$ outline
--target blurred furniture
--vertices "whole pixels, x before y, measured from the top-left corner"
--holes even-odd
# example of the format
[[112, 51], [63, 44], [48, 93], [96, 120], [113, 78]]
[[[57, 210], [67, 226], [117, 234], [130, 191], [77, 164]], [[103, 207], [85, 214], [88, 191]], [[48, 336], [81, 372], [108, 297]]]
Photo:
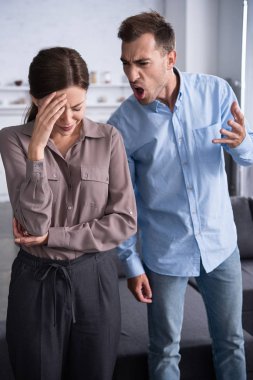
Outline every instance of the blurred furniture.
[[[204, 304], [201, 296], [198, 291], [195, 279], [191, 278], [188, 285], [185, 298], [184, 318], [182, 331], [181, 344], [181, 359], [180, 364], [181, 376], [181, 380], [215, 380], [215, 375], [212, 360], [211, 340], [209, 335], [208, 324]], [[147, 315], [146, 305], [138, 303], [127, 288], [126, 280], [122, 275], [122, 271], [119, 269], [119, 280], [122, 310], [122, 326], [119, 353], [113, 380], [148, 380], [147, 358], [148, 344], [148, 338]], [[253, 199], [249, 198], [233, 196], [231, 200], [238, 233], [238, 245], [240, 250], [242, 270], [243, 288], [243, 311], [242, 316], [244, 332], [247, 369], [247, 380], [253, 380], [253, 268]]]

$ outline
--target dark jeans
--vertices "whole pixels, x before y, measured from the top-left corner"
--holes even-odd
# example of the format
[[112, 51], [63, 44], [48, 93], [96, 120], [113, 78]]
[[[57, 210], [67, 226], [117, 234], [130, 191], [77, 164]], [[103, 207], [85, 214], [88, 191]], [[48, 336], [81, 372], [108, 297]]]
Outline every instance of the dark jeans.
[[7, 331], [6, 335], [11, 363], [16, 380], [111, 380], [115, 363], [120, 331], [120, 307], [117, 272], [112, 252], [86, 254], [76, 259], [69, 261], [50, 260], [37, 258], [21, 250], [13, 263], [9, 295], [7, 318]]

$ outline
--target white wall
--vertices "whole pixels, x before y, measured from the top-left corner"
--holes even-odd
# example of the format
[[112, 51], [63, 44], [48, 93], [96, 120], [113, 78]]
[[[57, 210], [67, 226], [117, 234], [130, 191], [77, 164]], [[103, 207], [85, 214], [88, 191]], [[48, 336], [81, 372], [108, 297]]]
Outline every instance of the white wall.
[[165, 12], [167, 20], [171, 22], [175, 29], [177, 42], [177, 65], [183, 71], [198, 72], [202, 72], [216, 75], [234, 80], [240, 80], [241, 70], [241, 50], [242, 28], [242, 8], [243, 0], [165, 0]]
[[218, 61], [217, 57], [218, 37], [219, 22], [218, 15], [218, 6], [219, 0], [179, 0], [175, 1], [171, 0], [166, 0], [166, 19], [171, 22], [175, 30], [176, 35], [177, 65], [182, 71], [195, 72], [200, 72], [212, 74], [216, 75], [218, 70], [217, 67]]
[[230, 78], [233, 80], [240, 80], [241, 72], [242, 33], [243, 11], [243, 0], [219, 0], [219, 27], [218, 50], [218, 75], [225, 78]]
[[186, 71], [186, 0], [179, 0], [175, 1], [171, 0], [165, 0], [165, 16], [167, 21], [171, 23], [176, 35], [176, 41], [177, 61], [176, 66], [182, 71]]
[[117, 37], [117, 31], [121, 21], [130, 15], [151, 9], [163, 12], [163, 0], [88, 0], [43, 0], [39, 1], [29, 0], [0, 0], [0, 23], [1, 27], [0, 36], [0, 82], [4, 84], [20, 78], [26, 81], [29, 63], [41, 48], [49, 47], [58, 45], [72, 47], [79, 51], [88, 64], [89, 70], [96, 70], [100, 72], [107, 70], [112, 71], [112, 80], [116, 82], [121, 81], [122, 69], [119, 59], [120, 55], [120, 41]]
[[127, 16], [143, 11], [154, 9], [165, 15], [167, 20], [172, 23], [176, 31], [178, 56], [177, 63], [181, 70], [206, 72], [235, 80], [240, 80], [241, 63], [241, 50], [242, 0], [116, 0], [42, 0], [38, 2], [31, 0], [0, 0], [0, 22], [1, 28], [0, 37], [0, 83], [5, 84], [19, 78], [26, 80], [29, 64], [40, 48], [58, 45], [70, 46], [78, 50], [87, 61], [90, 70], [101, 72], [110, 69], [114, 83], [120, 81], [122, 76], [122, 69], [119, 61], [120, 51], [120, 41], [116, 35], [120, 22]]
[[[90, 71], [95, 70], [99, 73], [109, 70], [112, 75], [112, 82], [121, 82], [123, 73], [120, 61], [120, 41], [117, 37], [117, 30], [122, 20], [131, 15], [152, 9], [164, 13], [164, 0], [74, 0], [70, 1], [66, 0], [0, 0], [0, 86], [10, 83], [17, 79], [27, 80], [28, 68], [32, 59], [40, 49], [59, 45], [71, 47], [79, 51], [87, 63]], [[4, 171], [0, 158], [0, 201], [8, 200]]]
[[[96, 0], [43, 0], [39, 1], [29, 0], [0, 0], [0, 85], [12, 82], [17, 79], [26, 80], [29, 65], [34, 55], [42, 48], [59, 45], [72, 47], [78, 50], [87, 62], [90, 70], [101, 72], [108, 70], [112, 72], [112, 82], [121, 82], [122, 74], [122, 69], [120, 61], [120, 41], [117, 37], [117, 31], [121, 21], [128, 16], [143, 11], [153, 9], [161, 12], [174, 27], [176, 32], [178, 57], [177, 64], [181, 70], [210, 73], [234, 80], [240, 80], [241, 68], [242, 9], [243, 0]], [[0, 182], [0, 200], [3, 193]], [[0, 181], [2, 177], [2, 169], [0, 164]]]
[[215, 75], [217, 72], [217, 53], [218, 31], [219, 24], [218, 23], [218, 0], [187, 0], [186, 5], [186, 70], [190, 72], [203, 72]]

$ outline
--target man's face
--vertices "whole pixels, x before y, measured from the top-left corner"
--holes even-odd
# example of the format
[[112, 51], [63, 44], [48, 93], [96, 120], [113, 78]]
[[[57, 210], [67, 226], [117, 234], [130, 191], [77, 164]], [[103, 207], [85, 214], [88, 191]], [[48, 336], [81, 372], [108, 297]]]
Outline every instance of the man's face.
[[148, 104], [157, 99], [165, 97], [166, 87], [168, 85], [169, 71], [173, 66], [169, 57], [171, 53], [165, 53], [162, 47], [157, 47], [153, 34], [147, 33], [132, 42], [122, 42], [122, 51], [121, 60], [123, 64], [123, 68], [136, 98], [141, 104]]

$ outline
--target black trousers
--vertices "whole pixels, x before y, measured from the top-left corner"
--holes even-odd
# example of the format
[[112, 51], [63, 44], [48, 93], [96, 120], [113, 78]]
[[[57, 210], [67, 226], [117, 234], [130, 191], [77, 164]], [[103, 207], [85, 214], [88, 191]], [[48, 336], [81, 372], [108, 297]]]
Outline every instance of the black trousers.
[[6, 335], [11, 363], [16, 380], [111, 380], [115, 363], [120, 332], [120, 307], [117, 272], [112, 252], [86, 254], [76, 259], [69, 261], [50, 260], [37, 258], [21, 250], [13, 263], [9, 293]]

